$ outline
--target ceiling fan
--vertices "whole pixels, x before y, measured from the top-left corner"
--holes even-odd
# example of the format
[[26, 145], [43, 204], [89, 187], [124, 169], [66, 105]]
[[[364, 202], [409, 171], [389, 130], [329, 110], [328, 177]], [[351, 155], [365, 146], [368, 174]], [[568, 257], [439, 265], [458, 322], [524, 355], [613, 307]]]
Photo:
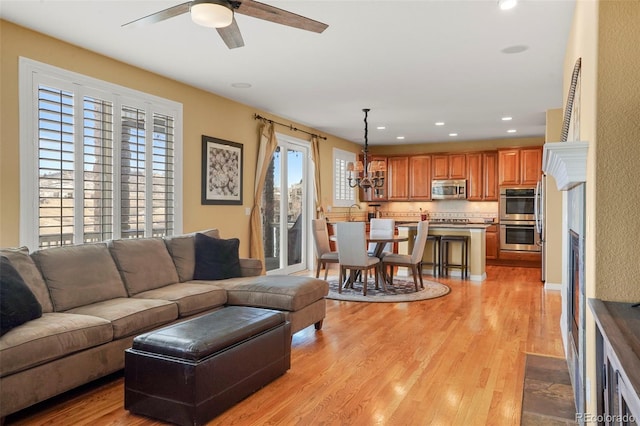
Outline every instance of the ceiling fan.
[[144, 24], [155, 23], [190, 12], [192, 20], [199, 25], [215, 28], [229, 49], [237, 48], [245, 45], [234, 16], [235, 12], [260, 19], [309, 31], [321, 33], [326, 29], [328, 25], [297, 14], [252, 0], [193, 0], [157, 12], [124, 24], [122, 26], [133, 26]]

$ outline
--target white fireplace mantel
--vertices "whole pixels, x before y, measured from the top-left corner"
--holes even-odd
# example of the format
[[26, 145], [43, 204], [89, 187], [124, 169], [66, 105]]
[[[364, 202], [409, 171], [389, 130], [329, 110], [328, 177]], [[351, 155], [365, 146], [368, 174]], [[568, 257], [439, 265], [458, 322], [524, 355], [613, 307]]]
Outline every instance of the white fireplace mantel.
[[559, 191], [567, 191], [579, 184], [586, 181], [588, 142], [584, 141], [577, 141], [573, 142], [560, 142], [544, 143], [543, 152], [542, 168], [543, 172], [554, 177]]

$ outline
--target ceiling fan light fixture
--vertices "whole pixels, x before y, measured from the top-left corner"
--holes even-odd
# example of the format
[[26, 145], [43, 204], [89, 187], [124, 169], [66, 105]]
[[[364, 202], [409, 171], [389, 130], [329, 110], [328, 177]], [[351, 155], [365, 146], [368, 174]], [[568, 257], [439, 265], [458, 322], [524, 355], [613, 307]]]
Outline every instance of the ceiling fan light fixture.
[[203, 1], [194, 1], [190, 8], [191, 18], [193, 22], [199, 25], [211, 28], [223, 28], [229, 26], [233, 20], [233, 10], [231, 6], [227, 1], [221, 0], [207, 0]]

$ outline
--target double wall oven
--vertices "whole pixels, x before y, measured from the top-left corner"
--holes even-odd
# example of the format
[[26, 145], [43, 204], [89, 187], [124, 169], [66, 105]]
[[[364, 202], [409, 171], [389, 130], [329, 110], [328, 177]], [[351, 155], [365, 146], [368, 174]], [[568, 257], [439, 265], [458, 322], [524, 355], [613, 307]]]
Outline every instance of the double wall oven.
[[500, 250], [527, 252], [541, 252], [540, 238], [540, 234], [536, 226], [536, 209], [538, 206], [538, 193], [535, 187], [502, 187], [500, 191]]

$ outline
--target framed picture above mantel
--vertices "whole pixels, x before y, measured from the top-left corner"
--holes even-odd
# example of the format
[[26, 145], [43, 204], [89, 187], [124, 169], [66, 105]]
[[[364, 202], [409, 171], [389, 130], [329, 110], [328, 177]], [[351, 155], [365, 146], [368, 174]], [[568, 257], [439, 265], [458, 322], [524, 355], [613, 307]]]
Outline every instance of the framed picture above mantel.
[[243, 205], [243, 148], [242, 144], [202, 135], [202, 186], [201, 205]]

